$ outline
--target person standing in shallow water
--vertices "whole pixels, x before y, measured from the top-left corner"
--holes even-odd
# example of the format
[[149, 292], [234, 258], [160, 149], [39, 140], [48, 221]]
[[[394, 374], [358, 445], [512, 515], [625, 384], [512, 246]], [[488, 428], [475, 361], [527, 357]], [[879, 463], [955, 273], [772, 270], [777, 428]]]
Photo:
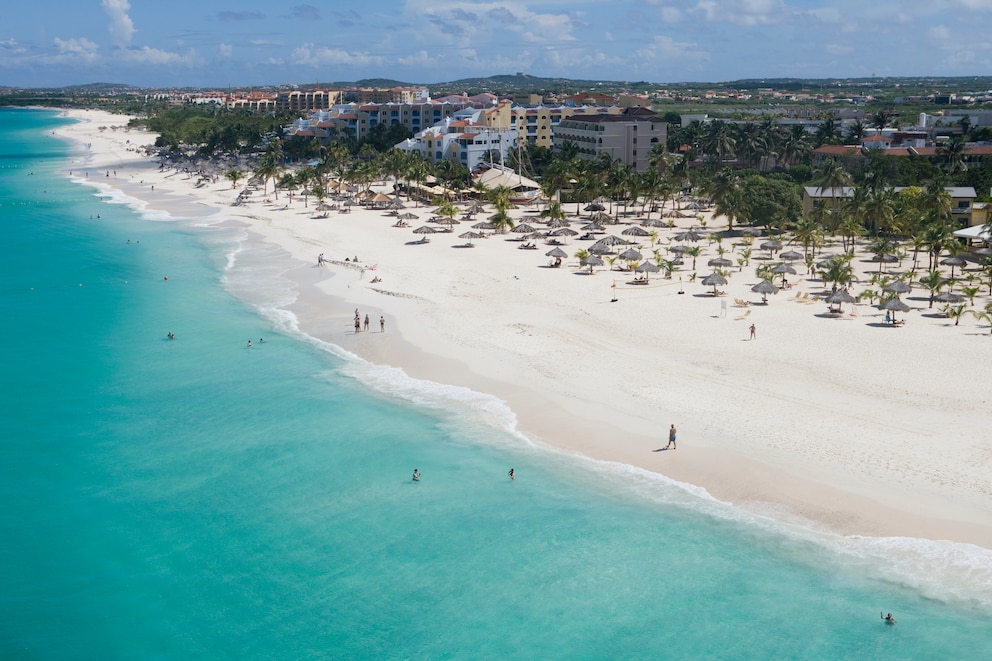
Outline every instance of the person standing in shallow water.
[[669, 432], [669, 439], [665, 449], [677, 449], [676, 438], [677, 430], [674, 424], [671, 424]]

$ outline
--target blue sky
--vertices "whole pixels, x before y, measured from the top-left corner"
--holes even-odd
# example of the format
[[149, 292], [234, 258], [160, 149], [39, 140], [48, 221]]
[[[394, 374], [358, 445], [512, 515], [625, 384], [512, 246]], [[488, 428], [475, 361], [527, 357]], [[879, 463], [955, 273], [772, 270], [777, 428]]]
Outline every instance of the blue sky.
[[735, 80], [740, 78], [897, 76], [902, 75], [968, 76], [992, 74], [992, 0], [515, 0], [392, 0], [306, 3], [251, 0], [77, 0], [59, 2], [22, 0], [6, 3], [0, 23], [0, 86], [51, 86], [95, 82], [131, 83], [136, 85], [220, 87], [387, 77], [410, 82], [429, 83], [469, 77], [520, 72], [541, 76], [662, 82]]

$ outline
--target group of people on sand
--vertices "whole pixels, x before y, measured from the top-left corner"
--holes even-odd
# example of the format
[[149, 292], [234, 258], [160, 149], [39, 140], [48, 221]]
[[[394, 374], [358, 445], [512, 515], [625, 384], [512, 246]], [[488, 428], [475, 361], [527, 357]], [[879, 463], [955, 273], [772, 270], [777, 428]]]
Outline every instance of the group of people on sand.
[[[370, 318], [368, 314], [365, 315], [363, 320], [357, 307], [355, 310], [354, 325], [356, 335], [363, 330], [367, 332], [369, 330], [370, 322]], [[380, 332], [384, 332], [385, 326], [385, 321], [384, 316], [380, 316]]]
[[[421, 475], [419, 469], [414, 468], [412, 476], [412, 481], [416, 482], [420, 480]], [[515, 480], [515, 469], [511, 468], [508, 472], [508, 476], [511, 480]]]

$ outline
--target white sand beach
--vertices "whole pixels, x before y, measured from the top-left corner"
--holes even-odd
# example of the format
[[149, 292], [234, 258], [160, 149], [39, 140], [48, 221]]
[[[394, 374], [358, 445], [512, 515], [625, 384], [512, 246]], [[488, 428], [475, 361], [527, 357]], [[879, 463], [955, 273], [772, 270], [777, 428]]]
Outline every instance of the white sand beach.
[[[690, 280], [689, 263], [672, 280], [653, 273], [648, 284], [630, 284], [635, 274], [602, 268], [582, 275], [573, 254], [590, 243], [571, 239], [562, 247], [569, 255], [561, 268], [548, 268], [550, 244], [528, 251], [499, 233], [460, 248], [471, 221], [418, 246], [413, 229], [427, 223], [432, 207], [410, 203], [406, 210], [421, 217], [406, 228], [393, 227], [396, 218], [359, 206], [313, 219], [316, 200], [257, 192], [242, 206], [231, 206], [245, 182], [234, 189], [226, 178], [196, 188], [196, 179], [165, 170], [135, 148], [155, 141], [149, 133], [98, 128], [125, 125], [128, 118], [95, 111], [70, 111], [80, 122], [59, 132], [90, 148], [73, 169], [176, 215], [205, 206], [298, 258], [299, 299], [291, 306], [305, 332], [338, 345], [370, 361], [398, 366], [411, 376], [469, 388], [503, 398], [517, 415], [519, 431], [563, 451], [632, 465], [704, 488], [715, 497], [757, 513], [823, 527], [844, 534], [945, 539], [992, 548], [992, 383], [988, 377], [992, 340], [988, 324], [967, 316], [957, 325], [927, 308], [927, 291], [918, 288], [902, 298], [912, 307], [904, 327], [883, 324], [884, 313], [867, 304], [845, 305], [845, 315], [829, 317], [826, 303], [797, 302], [798, 295], [824, 291], [823, 282], [792, 275], [793, 288], [769, 297], [767, 306], [751, 291], [759, 258], [731, 276], [723, 297], [707, 295], [712, 288]], [[354, 334], [351, 320], [356, 307], [372, 319], [371, 332]], [[716, 251], [703, 240], [698, 272], [704, 276]], [[679, 428], [678, 449], [662, 451], [672, 422]], [[866, 272], [879, 269], [860, 252], [854, 266]], [[617, 235], [640, 217], [635, 214], [606, 230]], [[537, 220], [534, 210], [516, 209], [514, 219]], [[675, 230], [660, 229], [660, 248], [670, 244]], [[709, 230], [725, 227], [725, 220], [707, 216]], [[684, 230], [699, 221], [691, 218], [675, 221]], [[321, 252], [330, 263], [315, 267]], [[735, 298], [753, 303], [737, 308]]]

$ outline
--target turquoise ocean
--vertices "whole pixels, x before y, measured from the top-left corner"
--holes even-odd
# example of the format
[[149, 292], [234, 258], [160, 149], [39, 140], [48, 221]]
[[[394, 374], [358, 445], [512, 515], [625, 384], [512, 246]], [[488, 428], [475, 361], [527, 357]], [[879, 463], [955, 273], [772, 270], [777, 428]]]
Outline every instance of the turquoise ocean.
[[[628, 659], [632, 658], [975, 659], [992, 655], [992, 553], [970, 546], [919, 540], [846, 537], [757, 517], [711, 499], [700, 490], [620, 465], [593, 462], [540, 447], [514, 431], [512, 412], [485, 395], [409, 379], [396, 369], [368, 364], [300, 332], [283, 306], [292, 298], [280, 250], [252, 242], [237, 228], [149, 212], [120, 192], [67, 175], [84, 152], [50, 133], [71, 120], [40, 110], [0, 110], [0, 388], [0, 659]], [[881, 610], [896, 614], [896, 626], [880, 623]]]

